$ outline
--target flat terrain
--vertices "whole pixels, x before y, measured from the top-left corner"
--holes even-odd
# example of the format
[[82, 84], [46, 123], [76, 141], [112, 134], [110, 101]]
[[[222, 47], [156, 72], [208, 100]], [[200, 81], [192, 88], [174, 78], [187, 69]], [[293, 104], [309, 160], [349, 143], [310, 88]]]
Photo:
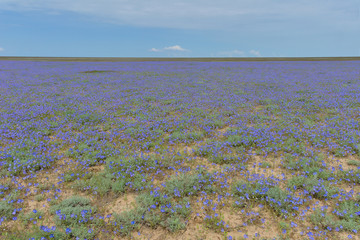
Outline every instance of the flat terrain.
[[34, 61], [59, 61], [82, 62], [132, 62], [155, 61], [174, 61], [197, 62], [230, 62], [247, 61], [245, 62], [254, 61], [315, 61], [359, 61], [360, 57], [266, 57], [262, 57], [236, 58], [232, 57], [224, 58], [165, 58], [128, 58], [124, 57], [120, 58], [112, 57], [58, 57], [14, 57], [0, 56], [0, 61], [3, 60]]
[[360, 239], [360, 59], [306, 59], [273, 61], [257, 58], [252, 61], [204, 60], [145, 59], [41, 58], [3, 58], [0, 62], [0, 239], [255, 239]]

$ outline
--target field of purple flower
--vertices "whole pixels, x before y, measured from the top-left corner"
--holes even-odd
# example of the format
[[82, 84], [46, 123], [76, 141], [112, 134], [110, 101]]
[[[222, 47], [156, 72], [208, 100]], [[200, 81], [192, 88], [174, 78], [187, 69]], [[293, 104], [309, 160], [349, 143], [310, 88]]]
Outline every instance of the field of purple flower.
[[360, 239], [360, 61], [268, 62], [62, 62], [0, 61], [0, 239], [274, 239]]

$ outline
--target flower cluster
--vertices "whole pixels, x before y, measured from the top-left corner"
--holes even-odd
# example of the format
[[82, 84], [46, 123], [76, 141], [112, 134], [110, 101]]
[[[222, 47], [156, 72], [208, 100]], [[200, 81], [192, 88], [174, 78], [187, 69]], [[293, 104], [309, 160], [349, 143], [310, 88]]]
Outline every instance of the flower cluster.
[[[147, 232], [160, 227], [171, 232], [181, 231], [194, 224], [202, 224], [214, 233], [231, 238], [310, 238], [322, 237], [340, 239], [344, 236], [356, 238], [360, 229], [359, 187], [360, 181], [360, 96], [359, 61], [266, 62], [46, 62], [0, 61], [0, 226], [15, 240], [21, 233], [14, 226], [21, 225], [23, 229], [34, 229], [24, 238], [35, 239], [92, 239], [99, 237], [111, 239], [116, 235], [130, 235], [148, 227]], [[119, 206], [130, 196], [135, 196], [131, 207]], [[256, 229], [252, 235], [248, 229]], [[56, 225], [47, 226], [50, 221]]]

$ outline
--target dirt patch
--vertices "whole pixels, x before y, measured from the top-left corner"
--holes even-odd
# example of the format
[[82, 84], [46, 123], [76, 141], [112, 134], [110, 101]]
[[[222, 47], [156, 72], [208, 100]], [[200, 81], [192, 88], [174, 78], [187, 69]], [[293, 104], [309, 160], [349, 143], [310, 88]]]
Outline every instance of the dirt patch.
[[331, 167], [340, 168], [341, 165], [341, 168], [346, 171], [351, 170], [357, 170], [358, 167], [353, 165], [349, 164], [349, 161], [358, 161], [360, 164], [360, 160], [354, 156], [347, 156], [349, 157], [341, 158], [335, 158], [330, 161], [330, 164], [333, 166]]
[[134, 208], [136, 204], [136, 200], [137, 194], [133, 193], [128, 193], [118, 198], [111, 202], [109, 202], [103, 206], [104, 210], [104, 211], [106, 215], [116, 213], [118, 214], [122, 212], [130, 210]]
[[90, 167], [87, 169], [91, 172], [95, 173], [104, 171], [105, 167], [104, 165], [99, 165], [91, 167]]
[[208, 160], [208, 159], [200, 157], [196, 157], [196, 161], [191, 164], [206, 166], [205, 167], [211, 172], [221, 172], [222, 170], [221, 166], [217, 164], [213, 163], [209, 161]]

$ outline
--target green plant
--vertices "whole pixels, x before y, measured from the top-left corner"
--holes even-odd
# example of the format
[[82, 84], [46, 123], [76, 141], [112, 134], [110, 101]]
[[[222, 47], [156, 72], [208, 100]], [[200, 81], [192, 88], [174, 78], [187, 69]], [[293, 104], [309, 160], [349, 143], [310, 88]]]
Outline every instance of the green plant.
[[223, 128], [225, 125], [224, 121], [223, 121], [220, 119], [216, 119], [208, 123], [206, 123], [206, 126], [216, 129], [221, 128]]
[[359, 184], [360, 182], [360, 170], [358, 169], [354, 171], [352, 170], [344, 171], [340, 171], [336, 172], [336, 175], [337, 179], [348, 182], [356, 183]]
[[354, 144], [353, 147], [353, 149], [358, 156], [360, 156], [360, 143], [356, 144]]
[[167, 140], [178, 141], [182, 142], [187, 141], [187, 142], [196, 141], [201, 139], [204, 137], [204, 133], [200, 131], [185, 132], [181, 131], [174, 131], [169, 137], [165, 138]]
[[244, 146], [244, 147], [246, 146], [244, 142], [244, 138], [242, 136], [236, 135], [229, 135], [226, 140], [227, 141], [229, 142], [231, 146], [235, 147], [240, 146]]
[[291, 228], [289, 223], [282, 221], [280, 221], [279, 224], [280, 229], [290, 230]]
[[275, 186], [270, 182], [266, 183], [256, 182], [251, 183], [241, 180], [232, 185], [232, 191], [235, 196], [240, 198], [236, 202], [236, 206], [243, 207], [247, 205], [250, 200], [252, 200], [266, 203], [278, 216], [287, 216], [294, 211], [296, 204], [292, 202], [293, 196], [288, 192], [281, 189], [277, 186]]
[[227, 154], [221, 154], [219, 155], [213, 155], [208, 158], [210, 162], [212, 162], [218, 164], [226, 164], [237, 163], [235, 162], [239, 161], [239, 157], [233, 155]]
[[166, 193], [170, 194], [170, 195], [178, 197], [183, 197], [192, 195], [196, 195], [203, 190], [209, 192], [213, 190], [211, 179], [211, 175], [205, 171], [200, 169], [195, 173], [190, 175], [188, 174], [180, 174], [176, 176], [171, 177], [166, 183], [165, 189]]
[[276, 186], [269, 189], [269, 190], [266, 194], [267, 198], [266, 201], [269, 205], [275, 212], [277, 215], [282, 216], [286, 216], [294, 210], [294, 205], [292, 202], [292, 195], [287, 192], [283, 190]]
[[32, 210], [25, 214], [23, 213], [22, 212], [19, 216], [25, 224], [38, 220], [41, 220], [44, 215], [44, 213], [45, 212]]
[[128, 235], [133, 231], [140, 228], [141, 226], [142, 221], [143, 211], [142, 209], [132, 209], [134, 210], [125, 211], [118, 214], [116, 212], [114, 215], [114, 219], [119, 230], [122, 235]]
[[86, 240], [87, 239], [94, 239], [97, 233], [97, 232], [93, 230], [93, 229], [86, 226], [76, 226], [71, 228], [71, 233], [68, 235], [76, 239]]
[[237, 182], [232, 186], [232, 191], [234, 195], [241, 198], [241, 200], [246, 202], [251, 199], [262, 199], [264, 195], [269, 189], [270, 185], [264, 185], [260, 183], [250, 183], [246, 181], [242, 180], [241, 180]]
[[162, 226], [171, 231], [177, 231], [185, 228], [185, 220], [190, 214], [191, 210], [188, 204], [189, 199], [186, 198], [176, 201], [170, 196], [164, 195], [156, 191], [151, 193], [147, 192], [142, 194], [137, 198], [137, 205], [135, 209], [133, 209], [119, 213], [114, 213], [115, 224], [122, 235], [130, 235], [132, 231], [140, 228], [143, 224], [152, 228]]
[[79, 169], [75, 169], [77, 170], [70, 170], [70, 171], [65, 173], [63, 177], [65, 183], [66, 182], [72, 182], [76, 180], [85, 179], [90, 179], [93, 175], [93, 173], [89, 172], [85, 172]]
[[0, 185], [0, 198], [4, 197], [7, 193], [9, 193], [10, 190], [11, 192], [11, 188], [12, 184], [8, 182], [7, 183], [1, 184]]
[[50, 238], [57, 239], [68, 239], [71, 237], [69, 236], [68, 236], [63, 232], [57, 229], [53, 231], [46, 229], [36, 228], [36, 229], [28, 233], [25, 233], [23, 237], [19, 238], [19, 235], [16, 236], [16, 239], [21, 239], [26, 240], [33, 239], [37, 240], [46, 239], [52, 239]]
[[126, 180], [124, 179], [117, 179], [113, 182], [112, 183], [111, 188], [113, 192], [118, 193], [116, 194], [124, 193], [126, 190]]
[[39, 184], [38, 188], [43, 191], [52, 189], [55, 187], [50, 183], [42, 183], [40, 184]]
[[346, 163], [348, 163], [348, 165], [360, 167], [360, 161], [356, 160], [350, 160]]
[[6, 201], [0, 201], [0, 216], [7, 217], [5, 218], [9, 218], [13, 215], [11, 214], [13, 210], [12, 204], [10, 204]]
[[166, 219], [162, 225], [168, 229], [169, 231], [174, 232], [181, 230], [183, 230], [186, 226], [186, 225], [183, 219], [182, 219], [178, 216], [172, 216], [167, 219]]
[[336, 209], [336, 215], [342, 220], [338, 223], [341, 225], [347, 230], [351, 231], [356, 230], [360, 230], [360, 201], [358, 200], [348, 200], [340, 203], [338, 207]]
[[75, 117], [75, 121], [80, 124], [97, 124], [101, 122], [102, 120], [101, 115], [94, 113], [86, 113], [78, 115]]
[[38, 171], [42, 169], [48, 169], [57, 158], [57, 156], [48, 153], [44, 151], [39, 153], [36, 149], [38, 145], [44, 145], [38, 140], [27, 139], [29, 140], [24, 140], [23, 144], [17, 144], [10, 147], [7, 151], [7, 153], [3, 159], [2, 157], [2, 161], [4, 161], [3, 169], [7, 169], [7, 171], [1, 171], [1, 174], [8, 177], [12, 175], [16, 176], [23, 175], [30, 172], [34, 171]]
[[338, 193], [338, 189], [331, 186], [328, 182], [323, 180], [324, 179], [319, 179], [315, 176], [311, 177], [297, 176], [288, 180], [288, 186], [292, 189], [302, 189], [306, 190], [307, 194], [311, 195], [316, 198], [321, 199], [331, 198], [334, 194]]
[[260, 166], [262, 168], [271, 168], [272, 166], [273, 165], [267, 162], [262, 162]]
[[325, 229], [325, 228], [329, 227], [334, 228], [338, 225], [334, 219], [331, 215], [327, 214], [323, 211], [318, 208], [317, 208], [314, 213], [310, 215], [310, 221], [314, 224], [318, 226], [320, 226]]
[[221, 215], [215, 214], [214, 215], [206, 216], [204, 220], [205, 220], [205, 224], [207, 228], [212, 230], [216, 232], [220, 232], [225, 230], [223, 229], [226, 229], [226, 225], [227, 225], [223, 219], [225, 218]]
[[[64, 230], [68, 231], [68, 238], [72, 237], [76, 238], [77, 237], [81, 239], [93, 239], [96, 234], [97, 223], [97, 219], [93, 217], [97, 211], [96, 207], [92, 206], [90, 199], [84, 197], [78, 196], [72, 196], [51, 207], [51, 213], [56, 215], [54, 217], [57, 225]], [[91, 228], [89, 227], [91, 223]]]
[[58, 224], [65, 226], [75, 226], [79, 224], [79, 220], [82, 220], [84, 222], [89, 221], [91, 216], [96, 212], [96, 207], [91, 205], [91, 201], [87, 198], [79, 196], [73, 196], [67, 199], [66, 199], [55, 205], [51, 207], [51, 213], [58, 215], [55, 218]]

